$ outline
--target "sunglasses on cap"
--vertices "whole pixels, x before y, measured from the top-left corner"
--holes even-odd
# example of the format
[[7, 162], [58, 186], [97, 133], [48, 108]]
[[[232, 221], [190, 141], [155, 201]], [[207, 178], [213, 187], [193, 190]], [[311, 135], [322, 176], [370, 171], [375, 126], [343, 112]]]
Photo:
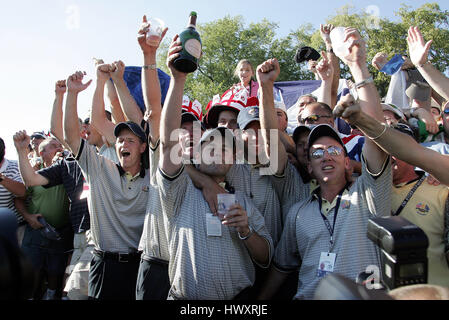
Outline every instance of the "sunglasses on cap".
[[325, 152], [327, 152], [329, 156], [339, 156], [343, 153], [343, 149], [339, 147], [335, 146], [330, 146], [332, 147], [327, 148], [327, 150], [323, 149], [318, 149], [312, 152], [311, 157], [314, 159], [320, 159], [324, 157]]
[[331, 116], [321, 115], [311, 115], [305, 118], [299, 117], [298, 119], [299, 123], [303, 124], [307, 122], [309, 123], [313, 123], [318, 122], [320, 118], [331, 118]]

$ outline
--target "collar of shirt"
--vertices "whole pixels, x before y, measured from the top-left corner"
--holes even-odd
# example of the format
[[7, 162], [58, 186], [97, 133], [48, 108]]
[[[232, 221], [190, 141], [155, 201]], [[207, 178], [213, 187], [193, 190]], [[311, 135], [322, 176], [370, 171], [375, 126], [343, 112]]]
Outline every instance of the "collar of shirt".
[[120, 176], [126, 175], [124, 176], [130, 181], [134, 179], [134, 180], [139, 176], [142, 178], [146, 177], [145, 176], [145, 169], [142, 165], [141, 168], [140, 173], [139, 173], [134, 176], [133, 177], [130, 173], [126, 172], [125, 171], [121, 166], [120, 164], [116, 164], [117, 167], [119, 171]]
[[0, 172], [2, 173], [5, 172], [9, 162], [5, 157], [2, 165], [0, 168]]
[[[332, 211], [336, 206], [338, 198], [338, 196], [337, 196], [332, 200], [334, 201], [330, 202], [323, 198], [321, 200], [321, 213], [325, 216], [327, 217], [330, 211]], [[320, 191], [320, 189], [319, 185], [312, 191], [312, 195], [315, 200], [319, 201], [320, 197], [319, 195]], [[342, 198], [343, 197], [349, 194], [349, 187], [345, 185], [345, 188], [342, 194]]]

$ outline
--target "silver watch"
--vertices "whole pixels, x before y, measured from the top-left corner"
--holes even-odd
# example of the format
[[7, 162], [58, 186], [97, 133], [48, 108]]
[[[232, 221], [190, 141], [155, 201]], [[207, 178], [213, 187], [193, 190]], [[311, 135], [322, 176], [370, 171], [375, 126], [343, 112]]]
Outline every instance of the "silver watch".
[[244, 240], [246, 240], [252, 236], [254, 232], [253, 228], [250, 225], [249, 227], [249, 232], [246, 236], [242, 237], [240, 234], [241, 233], [238, 233], [239, 239]]

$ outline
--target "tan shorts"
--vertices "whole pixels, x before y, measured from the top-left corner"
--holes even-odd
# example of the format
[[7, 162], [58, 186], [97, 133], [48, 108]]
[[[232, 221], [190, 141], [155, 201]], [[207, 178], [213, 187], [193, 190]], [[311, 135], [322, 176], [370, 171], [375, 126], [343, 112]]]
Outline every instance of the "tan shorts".
[[67, 297], [71, 300], [88, 300], [88, 279], [90, 264], [92, 258], [94, 246], [90, 234], [90, 230], [79, 234], [75, 234], [74, 239], [74, 249], [70, 263], [65, 272], [70, 275], [67, 280], [64, 290], [67, 294]]

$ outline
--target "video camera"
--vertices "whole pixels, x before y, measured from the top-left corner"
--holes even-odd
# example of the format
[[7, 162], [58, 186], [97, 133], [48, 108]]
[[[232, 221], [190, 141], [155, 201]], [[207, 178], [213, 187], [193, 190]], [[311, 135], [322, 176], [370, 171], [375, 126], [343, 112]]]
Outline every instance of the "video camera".
[[381, 250], [382, 284], [391, 290], [402, 286], [427, 283], [428, 268], [427, 249], [429, 242], [425, 233], [417, 226], [403, 218], [398, 216], [392, 216], [385, 218], [373, 218], [369, 220], [367, 234], [368, 238], [376, 244]]

